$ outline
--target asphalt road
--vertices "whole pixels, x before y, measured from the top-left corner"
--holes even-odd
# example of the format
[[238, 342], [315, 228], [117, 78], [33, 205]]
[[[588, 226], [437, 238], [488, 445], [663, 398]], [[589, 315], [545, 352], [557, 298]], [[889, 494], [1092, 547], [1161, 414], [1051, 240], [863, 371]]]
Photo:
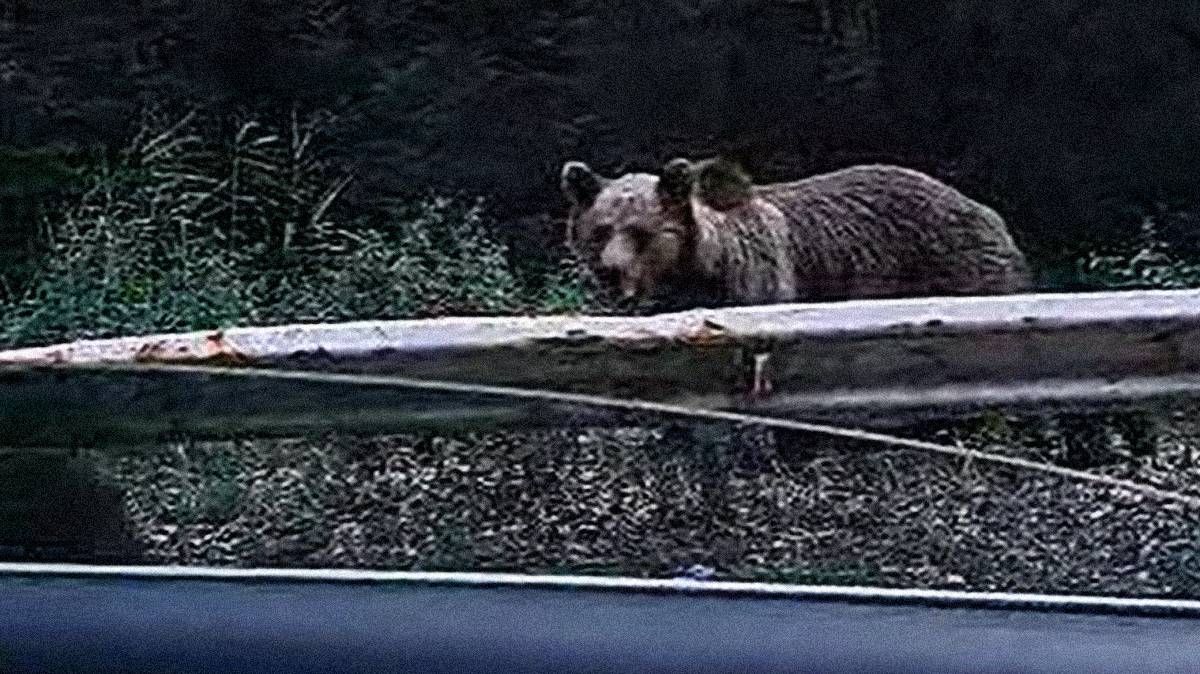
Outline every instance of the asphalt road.
[[0, 671], [14, 674], [28, 672], [705, 672], [1030, 672], [1200, 672], [1200, 620], [847, 604], [812, 601], [534, 589], [440, 587], [401, 585], [278, 583], [0, 577]]

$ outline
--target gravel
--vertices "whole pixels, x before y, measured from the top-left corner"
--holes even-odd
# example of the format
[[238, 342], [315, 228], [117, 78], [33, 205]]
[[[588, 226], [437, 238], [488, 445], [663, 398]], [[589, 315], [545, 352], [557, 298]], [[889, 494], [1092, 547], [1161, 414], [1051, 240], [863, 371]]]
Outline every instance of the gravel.
[[[163, 564], [594, 573], [933, 588], [1200, 597], [1200, 514], [1184, 506], [1104, 487], [950, 458], [808, 437], [802, 447], [752, 428], [690, 434], [642, 423], [638, 426], [514, 434], [316, 438], [177, 443], [139, 456], [92, 456], [104, 481], [123, 491], [127, 531], [137, 545], [136, 561]], [[1200, 494], [1200, 426], [1190, 408], [1159, 424], [1151, 453], [1130, 456], [1116, 430], [1101, 434], [1109, 442], [1088, 469], [1178, 491]], [[996, 416], [920, 433], [947, 442], [1064, 463], [1079, 429], [1058, 422], [1016, 423]]]

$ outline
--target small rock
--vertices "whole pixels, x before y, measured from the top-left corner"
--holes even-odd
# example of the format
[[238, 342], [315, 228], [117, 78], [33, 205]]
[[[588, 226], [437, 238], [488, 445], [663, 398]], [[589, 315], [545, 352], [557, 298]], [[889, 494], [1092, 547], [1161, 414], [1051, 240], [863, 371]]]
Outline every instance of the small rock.
[[697, 564], [686, 568], [682, 568], [677, 569], [674, 575], [678, 578], [685, 578], [693, 580], [709, 580], [716, 576], [716, 570], [707, 566]]

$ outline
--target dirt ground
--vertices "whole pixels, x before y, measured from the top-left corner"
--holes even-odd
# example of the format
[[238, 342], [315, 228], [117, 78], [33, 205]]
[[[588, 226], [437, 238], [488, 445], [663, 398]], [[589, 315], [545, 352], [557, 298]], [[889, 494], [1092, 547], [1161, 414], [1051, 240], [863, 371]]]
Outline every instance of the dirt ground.
[[[176, 444], [142, 455], [94, 456], [101, 480], [123, 494], [124, 526], [142, 563], [236, 566], [295, 566], [668, 575], [899, 587], [1200, 597], [1200, 511], [1178, 503], [981, 462], [814, 438], [801, 449], [754, 429], [711, 429], [686, 435], [642, 424], [623, 428], [458, 437], [341, 437]], [[1108, 444], [1091, 458], [1090, 471], [1200, 495], [1200, 426], [1191, 406], [1156, 422], [1151, 451], [1131, 454], [1119, 428], [1087, 422]], [[989, 416], [927, 433], [931, 439], [1057, 463], [1070, 463], [1069, 449], [1081, 430], [1059, 423], [1020, 424]]]

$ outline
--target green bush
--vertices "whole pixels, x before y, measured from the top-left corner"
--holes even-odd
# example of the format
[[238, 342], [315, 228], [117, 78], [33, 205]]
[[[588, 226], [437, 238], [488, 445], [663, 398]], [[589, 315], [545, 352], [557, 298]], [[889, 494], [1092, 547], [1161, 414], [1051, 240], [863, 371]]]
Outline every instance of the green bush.
[[327, 115], [302, 120], [296, 114], [278, 126], [253, 117], [229, 125], [194, 112], [177, 121], [151, 109], [126, 151], [90, 171], [80, 200], [61, 209], [48, 220], [49, 253], [17, 299], [0, 308], [0, 344], [13, 345], [72, 339], [249, 325], [418, 317], [448, 314], [471, 315], [582, 311], [595, 302], [585, 283], [569, 264], [535, 286], [522, 282], [478, 200], [431, 196], [408, 203], [382, 204], [371, 216], [342, 217], [337, 206], [349, 181], [318, 154]]
[[1115, 290], [1200, 288], [1200, 263], [1185, 258], [1174, 253], [1171, 246], [1158, 235], [1154, 218], [1145, 218], [1134, 242], [1130, 245], [1112, 252], [1093, 252], [1079, 261], [1079, 275], [1088, 286]]

